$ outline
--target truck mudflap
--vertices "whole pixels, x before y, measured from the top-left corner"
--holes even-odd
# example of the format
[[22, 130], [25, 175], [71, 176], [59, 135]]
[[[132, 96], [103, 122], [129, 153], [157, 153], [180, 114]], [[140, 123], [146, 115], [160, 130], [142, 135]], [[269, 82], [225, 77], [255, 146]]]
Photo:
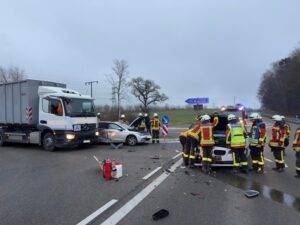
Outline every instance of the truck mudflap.
[[69, 131], [55, 131], [55, 141], [56, 147], [62, 148], [63, 147], [69, 147], [86, 144], [94, 144], [97, 142], [97, 138], [95, 134], [96, 132], [96, 130], [92, 131], [81, 131], [77, 132]]

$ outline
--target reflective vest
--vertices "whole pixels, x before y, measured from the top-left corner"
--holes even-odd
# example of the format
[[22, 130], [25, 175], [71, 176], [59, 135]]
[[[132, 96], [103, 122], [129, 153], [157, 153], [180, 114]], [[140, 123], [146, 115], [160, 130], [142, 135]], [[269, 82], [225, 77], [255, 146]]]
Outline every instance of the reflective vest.
[[245, 129], [240, 123], [235, 123], [237, 124], [228, 124], [228, 126], [226, 134], [226, 143], [230, 145], [231, 148], [245, 148], [246, 146]]
[[193, 129], [188, 129], [190, 130], [185, 130], [180, 133], [179, 137], [187, 137], [188, 133], [189, 132]]
[[286, 122], [285, 121], [284, 128], [284, 129], [286, 137], [287, 139], [289, 137], [291, 130], [290, 125]]
[[151, 129], [155, 131], [158, 131], [159, 130], [161, 125], [160, 126], [160, 122], [158, 118], [155, 118], [151, 120]]
[[199, 124], [197, 125], [192, 129], [188, 132], [187, 136], [188, 136], [198, 141], [199, 143], [199, 134], [201, 130], [200, 129], [201, 125]]
[[279, 124], [275, 123], [272, 128], [271, 136], [270, 141], [269, 143], [271, 147], [279, 147], [283, 146], [285, 136], [284, 127], [280, 126]]
[[145, 129], [146, 125], [144, 120], [142, 120], [140, 124], [139, 123], [138, 128], [143, 129]]
[[250, 144], [250, 146], [264, 145], [266, 138], [266, 128], [265, 123], [261, 121], [253, 125], [251, 129]]
[[294, 139], [293, 144], [293, 148], [296, 152], [300, 152], [300, 128], [296, 128], [298, 129], [296, 130]]
[[216, 143], [214, 141], [213, 130], [213, 125], [210, 123], [206, 124], [202, 124], [200, 127], [200, 145], [203, 146], [212, 146]]

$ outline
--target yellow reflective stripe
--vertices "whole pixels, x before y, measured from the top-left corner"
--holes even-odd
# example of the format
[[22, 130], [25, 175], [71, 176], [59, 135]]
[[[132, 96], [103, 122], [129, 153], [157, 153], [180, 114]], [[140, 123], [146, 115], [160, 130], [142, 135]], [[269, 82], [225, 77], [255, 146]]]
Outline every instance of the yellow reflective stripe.
[[258, 162], [258, 160], [252, 160], [253, 165], [254, 164], [257, 164]]
[[202, 160], [205, 161], [212, 162], [212, 159], [211, 158], [207, 158], [203, 157]]
[[232, 154], [233, 156], [233, 166], [238, 167], [240, 166], [240, 164], [236, 162], [235, 155], [234, 151]]
[[195, 159], [196, 157], [192, 155], [190, 155], [189, 158], [191, 159]]
[[245, 166], [249, 165], [248, 164], [248, 162], [241, 162], [240, 165]]
[[259, 162], [260, 165], [264, 165], [264, 157], [263, 152], [259, 153], [261, 154], [261, 160], [263, 161]]
[[296, 167], [296, 170], [299, 171], [300, 171], [300, 167]]

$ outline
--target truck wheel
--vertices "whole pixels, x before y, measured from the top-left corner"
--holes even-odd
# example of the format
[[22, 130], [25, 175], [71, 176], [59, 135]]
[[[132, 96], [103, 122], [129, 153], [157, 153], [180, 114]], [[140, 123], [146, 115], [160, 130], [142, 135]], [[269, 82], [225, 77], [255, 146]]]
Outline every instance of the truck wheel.
[[3, 146], [5, 142], [4, 141], [4, 133], [2, 132], [0, 132], [0, 146]]
[[126, 138], [126, 143], [131, 146], [133, 146], [137, 144], [137, 138], [135, 136], [131, 135]]
[[55, 139], [53, 134], [49, 132], [50, 133], [46, 133], [43, 137], [43, 146], [44, 150], [50, 151], [54, 151], [55, 147]]

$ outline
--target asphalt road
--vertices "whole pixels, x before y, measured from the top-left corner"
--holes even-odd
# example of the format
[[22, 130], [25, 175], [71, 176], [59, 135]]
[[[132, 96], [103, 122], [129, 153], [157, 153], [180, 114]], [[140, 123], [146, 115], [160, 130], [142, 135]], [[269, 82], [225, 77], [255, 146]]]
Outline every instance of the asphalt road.
[[[217, 169], [213, 175], [209, 176], [196, 169], [182, 168], [179, 155], [180, 145], [175, 139], [181, 128], [170, 129], [170, 139], [166, 139], [166, 143], [156, 144], [146, 144], [133, 147], [126, 146], [116, 150], [107, 145], [92, 146], [82, 149], [61, 150], [56, 152], [47, 152], [42, 150], [37, 146], [12, 145], [0, 148], [0, 224], [7, 225], [23, 224], [27, 225], [54, 224], [68, 225], [81, 223], [86, 218], [91, 219], [90, 224], [120, 224], [124, 225], [171, 224], [185, 225], [194, 224], [285, 224], [298, 224], [300, 219], [300, 180], [294, 177], [294, 170], [295, 156], [290, 146], [287, 150], [286, 162], [287, 166], [284, 173], [278, 173], [271, 170], [274, 165], [274, 159], [267, 146], [265, 150], [266, 166], [265, 175], [258, 175], [254, 173], [234, 175], [230, 169]], [[98, 165], [93, 156], [103, 159], [107, 158], [121, 160], [123, 167], [123, 177], [116, 181], [104, 181]], [[169, 216], [159, 221], [152, 221], [152, 214], [163, 208], [169, 211]], [[244, 196], [244, 190], [255, 189], [261, 192], [259, 197], [249, 199]], [[146, 179], [142, 179], [153, 171], [153, 175]], [[292, 124], [292, 135], [297, 126]], [[89, 217], [96, 211], [94, 218]], [[272, 121], [266, 121], [270, 126]]]

